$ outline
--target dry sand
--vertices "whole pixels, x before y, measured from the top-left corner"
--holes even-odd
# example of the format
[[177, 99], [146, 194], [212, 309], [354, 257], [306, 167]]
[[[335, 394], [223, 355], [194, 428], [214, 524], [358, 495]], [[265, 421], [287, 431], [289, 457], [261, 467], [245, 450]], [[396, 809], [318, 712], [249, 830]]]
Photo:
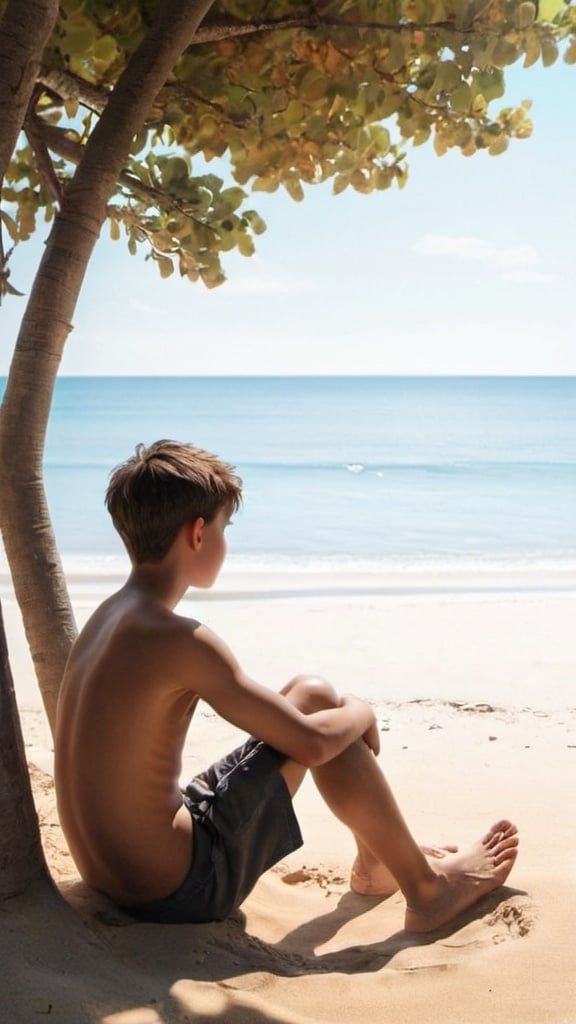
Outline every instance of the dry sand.
[[[521, 854], [507, 886], [491, 895], [441, 933], [418, 937], [404, 932], [401, 896], [382, 901], [352, 895], [346, 882], [354, 848], [349, 836], [324, 808], [310, 780], [295, 798], [306, 845], [262, 878], [235, 918], [220, 924], [170, 926], [138, 924], [81, 884], [58, 826], [51, 775], [51, 746], [13, 600], [7, 595], [4, 608], [13, 669], [46, 855], [53, 876], [68, 902], [56, 905], [44, 888], [2, 906], [0, 1022], [20, 1024], [47, 1019], [56, 1024], [167, 1024], [171, 1022], [315, 1022], [417, 1022], [565, 1024], [576, 1023], [576, 958], [573, 935], [576, 912], [576, 829], [572, 807], [576, 788], [576, 657], [572, 640], [576, 618], [575, 579], [499, 576], [379, 580], [360, 576], [338, 579], [224, 579], [215, 593], [185, 607], [225, 636], [250, 674], [276, 687], [298, 671], [318, 672], [375, 703], [382, 734], [381, 761], [416, 836], [426, 842], [466, 844], [502, 815], [515, 819], [521, 834]], [[192, 726], [183, 768], [186, 777], [236, 742], [239, 734], [203, 706]], [[85, 582], [74, 598], [80, 622], [87, 616], [97, 596]]]

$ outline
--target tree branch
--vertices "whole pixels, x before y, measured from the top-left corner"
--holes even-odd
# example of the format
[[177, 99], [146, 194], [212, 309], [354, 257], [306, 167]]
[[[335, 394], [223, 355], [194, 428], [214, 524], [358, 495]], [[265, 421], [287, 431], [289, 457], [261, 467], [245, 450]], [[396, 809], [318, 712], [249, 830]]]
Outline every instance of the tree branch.
[[24, 123], [24, 131], [35, 155], [37, 168], [41, 179], [46, 189], [56, 203], [60, 206], [62, 199], [62, 184], [57, 176], [47, 147], [42, 134], [42, 120], [35, 114], [31, 106]]
[[100, 116], [107, 104], [110, 94], [106, 88], [94, 86], [70, 72], [61, 69], [42, 67], [38, 75], [38, 82], [59, 97], [66, 100], [74, 100]]
[[304, 16], [273, 19], [261, 22], [247, 22], [213, 21], [200, 27], [191, 45], [196, 45], [249, 35], [298, 28], [304, 28], [312, 30], [328, 27], [339, 28], [379, 29], [385, 31], [397, 32], [402, 30], [423, 31], [441, 29], [463, 30], [457, 29], [453, 18], [435, 22], [420, 22], [390, 23], [377, 20], [354, 20], [322, 15], [312, 12]]
[[42, 144], [54, 153], [75, 165], [79, 164], [85, 152], [85, 145], [69, 136], [66, 130], [45, 122], [41, 117], [35, 117], [35, 131]]
[[[138, 198], [149, 201], [150, 205], [168, 212], [175, 212], [183, 215], [205, 228], [210, 229], [210, 225], [197, 217], [191, 212], [189, 205], [159, 188], [143, 182], [135, 175], [123, 170], [119, 176], [118, 181], [121, 186], [128, 189]], [[42, 145], [53, 152], [71, 163], [78, 165], [82, 159], [85, 151], [85, 146], [80, 142], [73, 139], [62, 129], [44, 122], [38, 117], [37, 131], [41, 137]]]

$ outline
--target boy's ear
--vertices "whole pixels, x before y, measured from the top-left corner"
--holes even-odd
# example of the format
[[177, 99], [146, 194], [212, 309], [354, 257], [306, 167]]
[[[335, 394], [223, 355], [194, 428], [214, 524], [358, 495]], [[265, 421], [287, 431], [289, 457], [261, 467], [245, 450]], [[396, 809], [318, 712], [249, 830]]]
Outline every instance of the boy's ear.
[[194, 551], [199, 550], [202, 544], [204, 525], [205, 527], [205, 520], [201, 517], [199, 517], [188, 524], [188, 538], [190, 546]]

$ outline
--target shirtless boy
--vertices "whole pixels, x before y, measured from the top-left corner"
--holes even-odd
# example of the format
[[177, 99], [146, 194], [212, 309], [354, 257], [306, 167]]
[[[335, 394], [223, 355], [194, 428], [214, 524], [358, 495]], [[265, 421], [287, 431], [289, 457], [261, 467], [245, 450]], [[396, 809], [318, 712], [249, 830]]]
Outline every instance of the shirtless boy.
[[[421, 848], [412, 837], [379, 766], [379, 735], [374, 713], [364, 701], [348, 695], [340, 697], [326, 680], [301, 674], [277, 693], [247, 677], [228, 647], [204, 625], [174, 612], [189, 587], [211, 587], [226, 556], [225, 530], [241, 499], [241, 482], [230, 467], [196, 447], [161, 440], [147, 448], [139, 445], [134, 456], [112, 473], [106, 503], [130, 556], [133, 570], [124, 586], [97, 609], [75, 642], [62, 683], [55, 741], [55, 771], [60, 819], [77, 867], [85, 881], [142, 920], [191, 923], [225, 918], [242, 902], [263, 872], [303, 842], [291, 802], [308, 768], [327, 806], [353, 831], [358, 851], [351, 873], [351, 887], [359, 893], [387, 895], [400, 888], [406, 900], [405, 928], [419, 933], [439, 928], [506, 880], [518, 852], [517, 828], [501, 819], [466, 852]], [[180, 790], [181, 755], [188, 727], [199, 699], [206, 701], [214, 711], [252, 736], [245, 745]]]

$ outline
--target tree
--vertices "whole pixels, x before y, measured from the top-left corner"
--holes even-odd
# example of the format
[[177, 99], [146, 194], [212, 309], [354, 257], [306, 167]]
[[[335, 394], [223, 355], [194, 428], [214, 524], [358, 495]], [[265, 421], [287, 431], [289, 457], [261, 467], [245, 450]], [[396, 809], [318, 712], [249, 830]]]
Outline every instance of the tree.
[[[13, 246], [29, 239], [41, 211], [53, 225], [22, 321], [0, 414], [0, 456], [3, 472], [0, 519], [6, 551], [49, 720], [53, 725], [58, 688], [75, 625], [53, 535], [42, 479], [43, 448], [54, 382], [86, 268], [104, 221], [108, 220], [113, 238], [125, 235], [132, 253], [141, 245], [164, 277], [175, 270], [212, 288], [223, 281], [221, 254], [234, 248], [248, 256], [265, 224], [254, 210], [245, 208], [246, 184], [254, 191], [284, 187], [295, 200], [303, 198], [303, 185], [331, 179], [335, 193], [350, 187], [364, 193], [406, 183], [405, 145], [432, 142], [439, 155], [455, 145], [467, 156], [482, 148], [496, 155], [531, 132], [527, 104], [492, 115], [489, 104], [504, 94], [503, 68], [523, 57], [525, 65], [554, 62], [563, 39], [567, 61], [576, 62], [575, 9], [561, 0], [443, 0], [172, 0], [89, 0], [0, 0], [0, 174], [2, 197], [1, 289], [6, 295], [18, 290], [10, 279], [8, 239]], [[203, 165], [216, 158], [226, 158], [228, 185]]]
[[16, 896], [26, 889], [29, 884], [43, 875], [46, 870], [40, 842], [40, 836], [24, 756], [24, 745], [18, 717], [2, 616], [0, 609], [0, 790], [2, 794], [3, 826], [0, 835], [0, 899]]

